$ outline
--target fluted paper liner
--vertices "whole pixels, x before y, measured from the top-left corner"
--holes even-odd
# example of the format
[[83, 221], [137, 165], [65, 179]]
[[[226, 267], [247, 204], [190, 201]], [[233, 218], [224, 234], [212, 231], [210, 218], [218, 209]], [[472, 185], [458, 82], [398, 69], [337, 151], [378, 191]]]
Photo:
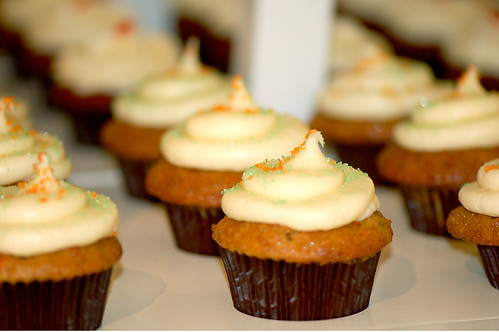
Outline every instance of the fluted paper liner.
[[316, 263], [298, 264], [268, 259], [264, 260], [244, 255], [219, 247], [221, 257], [225, 266], [234, 308], [246, 314], [258, 317], [281, 320], [318, 320], [342, 317], [360, 312], [368, 307], [375, 273], [380, 253], [364, 261], [357, 261], [350, 264], [344, 263], [333, 263], [321, 265]]
[[166, 209], [174, 235], [177, 246], [181, 249], [194, 253], [206, 255], [218, 256], [219, 254], [216, 243], [212, 238], [212, 225], [217, 223], [225, 216], [221, 208], [208, 208], [193, 206], [186, 206], [173, 204], [164, 202]]
[[157, 200], [147, 193], [145, 182], [146, 174], [147, 170], [152, 164], [149, 162], [131, 160], [124, 158], [118, 158], [121, 169], [123, 173], [124, 178], [128, 193], [132, 196], [154, 201]]
[[477, 245], [484, 267], [489, 282], [494, 288], [499, 289], [499, 246]]
[[410, 221], [412, 228], [430, 234], [452, 237], [447, 231], [445, 221], [452, 210], [460, 205], [458, 198], [459, 188], [436, 188], [413, 186], [401, 185], [400, 187], [406, 208], [409, 214]]
[[95, 330], [101, 325], [112, 268], [102, 272], [60, 281], [33, 281], [29, 283], [20, 282], [13, 284], [6, 282], [0, 283], [0, 329], [13, 330]]

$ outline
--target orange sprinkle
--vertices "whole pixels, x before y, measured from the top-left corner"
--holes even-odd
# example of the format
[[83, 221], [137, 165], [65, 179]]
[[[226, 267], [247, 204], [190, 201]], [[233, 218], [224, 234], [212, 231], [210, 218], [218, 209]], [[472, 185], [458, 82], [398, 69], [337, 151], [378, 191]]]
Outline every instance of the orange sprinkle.
[[485, 167], [485, 173], [487, 173], [492, 170], [497, 169], [499, 169], [499, 165], [489, 165]]
[[231, 109], [228, 106], [224, 105], [217, 105], [213, 107], [212, 106], [212, 110], [216, 112], [223, 112], [228, 111]]
[[118, 36], [124, 36], [130, 34], [133, 30], [134, 26], [134, 22], [132, 20], [128, 19], [127, 20], [123, 20], [123, 21], [117, 24], [116, 29]]
[[44, 203], [48, 201], [48, 198], [47, 197], [43, 197], [38, 200], [42, 203]]
[[91, 190], [90, 194], [92, 198], [96, 198], [98, 195], [96, 192], [92, 191]]
[[32, 129], [32, 130], [29, 131], [29, 135], [32, 136], [32, 137], [36, 135], [36, 131]]

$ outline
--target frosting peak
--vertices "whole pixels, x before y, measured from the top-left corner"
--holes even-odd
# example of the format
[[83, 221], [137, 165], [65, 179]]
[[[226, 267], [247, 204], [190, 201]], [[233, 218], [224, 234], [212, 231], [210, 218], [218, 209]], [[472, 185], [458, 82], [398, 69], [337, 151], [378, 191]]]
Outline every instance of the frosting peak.
[[52, 193], [59, 192], [62, 188], [59, 182], [55, 179], [53, 175], [53, 171], [49, 165], [49, 160], [48, 156], [46, 152], [41, 152], [38, 157], [39, 163], [33, 165], [34, 171], [35, 169], [35, 174], [29, 182], [22, 182], [17, 185], [21, 188], [20, 193]]
[[459, 192], [459, 199], [462, 205], [468, 210], [477, 213], [488, 215], [494, 217], [499, 217], [499, 206], [497, 203], [499, 200], [499, 159], [494, 159], [482, 165], [477, 174], [477, 181], [475, 182], [466, 184], [462, 186]]
[[248, 112], [246, 113], [254, 112], [258, 112], [259, 108], [253, 101], [242, 79], [242, 75], [236, 75], [233, 80], [232, 85], [233, 92], [228, 101], [227, 109], [238, 112]]
[[268, 160], [250, 167], [244, 171], [241, 183], [223, 192], [222, 207], [227, 216], [236, 220], [279, 224], [303, 231], [327, 230], [340, 227], [356, 220], [360, 221], [370, 216], [379, 207], [379, 202], [375, 194], [373, 182], [366, 174], [343, 163], [337, 163], [325, 157], [319, 147], [319, 143], [323, 142], [322, 134], [315, 130], [311, 130], [303, 143], [292, 151], [291, 156], [272, 160]]

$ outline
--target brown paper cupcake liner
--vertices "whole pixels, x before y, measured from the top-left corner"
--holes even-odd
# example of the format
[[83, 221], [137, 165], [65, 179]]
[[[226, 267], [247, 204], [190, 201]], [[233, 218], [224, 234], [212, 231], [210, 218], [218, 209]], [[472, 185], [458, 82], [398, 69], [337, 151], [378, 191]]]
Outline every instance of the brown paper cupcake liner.
[[208, 255], [218, 256], [219, 254], [216, 243], [212, 238], [212, 225], [217, 223], [225, 216], [221, 208], [208, 208], [193, 206], [187, 206], [179, 205], [163, 202], [166, 208], [177, 246], [181, 249], [194, 253]]
[[477, 245], [484, 267], [489, 282], [494, 288], [499, 289], [499, 246]]
[[119, 163], [124, 177], [127, 190], [129, 194], [135, 197], [149, 200], [156, 201], [156, 199], [147, 193], [145, 185], [146, 171], [151, 165], [151, 163], [147, 162], [130, 160], [125, 158], [118, 158]]
[[377, 156], [384, 146], [385, 145], [360, 146], [356, 146], [333, 143], [341, 162], [347, 163], [354, 168], [358, 168], [369, 175], [369, 176], [376, 185], [390, 185], [390, 183], [380, 177], [377, 170], [375, 161]]
[[221, 257], [225, 267], [234, 307], [239, 311], [252, 316], [280, 320], [318, 320], [342, 317], [357, 313], [368, 307], [373, 283], [380, 253], [366, 260], [348, 263], [333, 263], [321, 265], [316, 263], [298, 264], [268, 259], [264, 260], [244, 255], [219, 247]]
[[112, 268], [102, 272], [60, 281], [45, 281], [41, 282], [35, 281], [28, 283], [19, 282], [14, 284], [4, 282], [0, 284], [0, 329], [13, 330], [67, 330], [71, 329], [82, 330], [95, 330], [101, 325]]
[[460, 204], [458, 198], [459, 188], [437, 188], [423, 187], [404, 185], [399, 185], [403, 196], [405, 205], [408, 212], [412, 228], [430, 234], [452, 237], [447, 231], [445, 223], [448, 216], [452, 209], [457, 208]]

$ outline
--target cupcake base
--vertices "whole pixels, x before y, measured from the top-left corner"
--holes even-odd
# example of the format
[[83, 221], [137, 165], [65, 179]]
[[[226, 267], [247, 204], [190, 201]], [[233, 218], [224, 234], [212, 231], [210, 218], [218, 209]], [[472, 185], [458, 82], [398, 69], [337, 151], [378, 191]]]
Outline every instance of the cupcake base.
[[477, 245], [484, 267], [489, 282], [494, 288], [499, 289], [499, 246]]
[[412, 228], [430, 234], [452, 237], [448, 232], [446, 226], [446, 220], [449, 214], [452, 210], [460, 205], [458, 198], [459, 188], [435, 188], [404, 185], [399, 186], [403, 196], [405, 205], [408, 212]]
[[104, 123], [111, 118], [111, 111], [110, 109], [113, 96], [105, 95], [79, 96], [66, 88], [55, 85], [51, 87], [49, 99], [50, 103], [59, 108], [70, 116], [73, 122], [76, 134], [76, 139], [81, 143], [95, 145], [100, 145], [100, 130]]
[[283, 261], [265, 260], [236, 253], [219, 246], [220, 252], [227, 274], [234, 307], [239, 311], [252, 316], [280, 320], [318, 320], [342, 317], [357, 313], [368, 307], [375, 273], [379, 259], [380, 253], [364, 261], [355, 261], [350, 264], [344, 263], [333, 263], [321, 265], [314, 263], [302, 264], [290, 263]]
[[0, 329], [7, 330], [92, 330], [96, 329], [101, 325], [112, 268], [102, 272], [73, 278], [69, 280], [53, 281], [33, 281], [29, 283], [20, 282], [13, 284], [6, 282], [0, 283]]
[[180, 205], [163, 202], [167, 212], [174, 235], [177, 247], [189, 252], [206, 255], [218, 256], [219, 252], [216, 243], [212, 238], [212, 225], [217, 223], [225, 216], [221, 208], [207, 208], [201, 207]]
[[145, 179], [147, 170], [152, 164], [140, 161], [135, 161], [123, 158], [118, 158], [119, 163], [122, 170], [125, 181], [126, 187], [129, 194], [135, 197], [155, 201], [156, 199], [147, 193], [145, 186]]

